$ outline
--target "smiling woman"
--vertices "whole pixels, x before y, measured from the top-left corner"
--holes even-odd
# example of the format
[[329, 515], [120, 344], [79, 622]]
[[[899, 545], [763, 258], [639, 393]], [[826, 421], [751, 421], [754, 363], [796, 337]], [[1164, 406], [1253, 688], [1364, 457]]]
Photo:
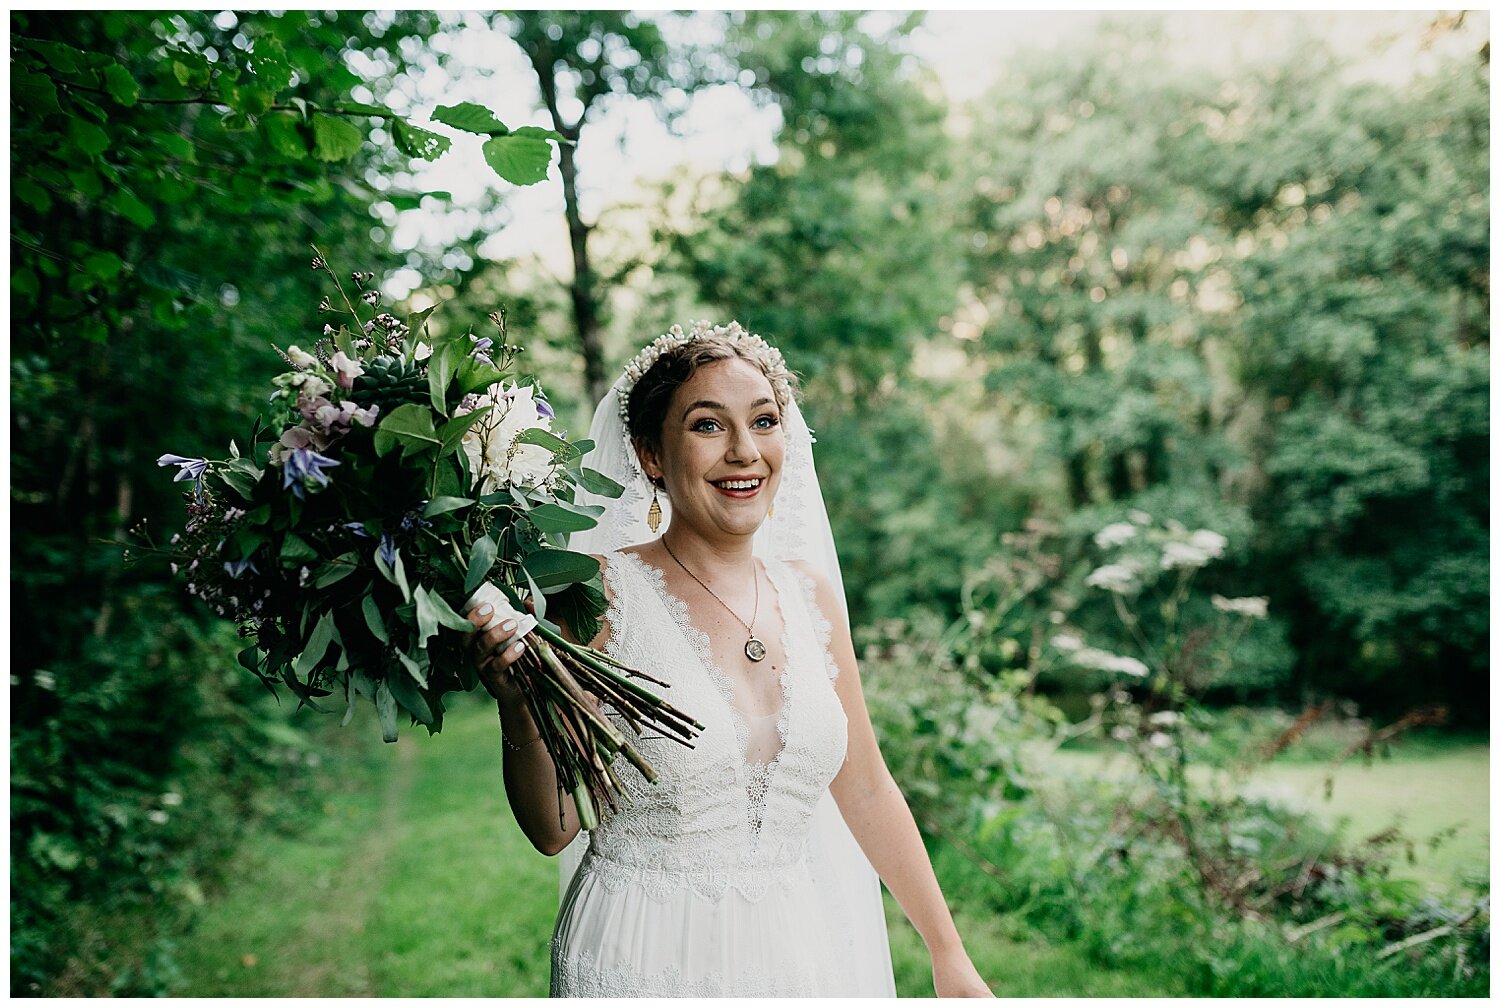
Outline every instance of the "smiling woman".
[[[686, 333], [676, 326], [634, 358], [595, 412], [589, 465], [627, 487], [594, 531], [575, 538], [571, 548], [597, 552], [609, 607], [594, 645], [619, 661], [670, 680], [673, 703], [692, 704], [709, 727], [691, 750], [634, 730], [606, 705], [603, 710], [660, 771], [654, 785], [627, 768], [621, 773], [626, 800], [583, 839], [569, 809], [559, 820], [552, 767], [523, 706], [508, 700], [505, 642], [497, 630], [479, 637], [481, 672], [499, 699], [506, 749], [506, 793], [529, 839], [544, 853], [566, 850], [562, 901], [552, 944], [552, 993], [561, 996], [894, 996], [880, 891], [883, 880], [926, 941], [939, 996], [989, 996], [954, 927], [910, 812], [882, 759], [866, 709], [846, 618], [837, 562], [811, 456], [811, 436], [793, 395], [794, 379], [777, 350], [740, 327], [699, 324]], [[669, 518], [658, 537], [651, 515]]]

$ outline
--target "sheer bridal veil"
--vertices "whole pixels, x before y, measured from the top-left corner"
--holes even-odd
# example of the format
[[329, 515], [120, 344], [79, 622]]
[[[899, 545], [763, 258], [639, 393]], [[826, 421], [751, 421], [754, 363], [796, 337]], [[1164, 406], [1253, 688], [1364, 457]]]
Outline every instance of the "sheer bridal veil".
[[[831, 794], [825, 794], [815, 813], [810, 837], [809, 858], [824, 913], [843, 961], [862, 986], [858, 996], [893, 997], [895, 993], [879, 879], [846, 824]], [[753, 551], [762, 559], [801, 560], [812, 564], [834, 586], [842, 608], [844, 592], [838, 559], [812, 456], [813, 437], [795, 401], [791, 401], [783, 419], [787, 448], [773, 515], [757, 531]], [[588, 436], [595, 444], [584, 463], [625, 487], [618, 501], [597, 497], [580, 489], [577, 503], [602, 505], [605, 509], [597, 528], [573, 534], [568, 548], [599, 555], [655, 538], [646, 523], [651, 487], [638, 468], [621, 413], [621, 397], [633, 382], [623, 374], [597, 407]], [[565, 895], [589, 840], [582, 832], [560, 856], [561, 892]], [[848, 620], [846, 610], [824, 614], [830, 621]], [[670, 501], [660, 498], [664, 521], [670, 521]]]

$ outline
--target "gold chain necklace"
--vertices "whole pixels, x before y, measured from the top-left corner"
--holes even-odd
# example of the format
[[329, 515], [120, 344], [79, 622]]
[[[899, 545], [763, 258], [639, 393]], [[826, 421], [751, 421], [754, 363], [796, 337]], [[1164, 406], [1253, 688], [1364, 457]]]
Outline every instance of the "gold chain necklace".
[[751, 621], [747, 623], [699, 578], [677, 557], [663, 537], [660, 541], [674, 561], [738, 621], [745, 627], [749, 636], [744, 646], [744, 652], [747, 658], [753, 662], [761, 662], [766, 656], [765, 644], [757, 638], [753, 629], [753, 624], [758, 616], [759, 579], [754, 567], [754, 561], [752, 557], [752, 569], [755, 585], [755, 606]]

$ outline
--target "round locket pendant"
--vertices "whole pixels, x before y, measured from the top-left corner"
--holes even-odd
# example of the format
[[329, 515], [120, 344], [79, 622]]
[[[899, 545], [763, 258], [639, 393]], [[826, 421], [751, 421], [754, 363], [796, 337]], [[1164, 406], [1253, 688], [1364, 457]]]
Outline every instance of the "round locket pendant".
[[744, 650], [746, 655], [751, 661], [758, 662], [762, 661], [766, 656], [766, 649], [764, 644], [758, 639], [753, 636], [746, 642]]

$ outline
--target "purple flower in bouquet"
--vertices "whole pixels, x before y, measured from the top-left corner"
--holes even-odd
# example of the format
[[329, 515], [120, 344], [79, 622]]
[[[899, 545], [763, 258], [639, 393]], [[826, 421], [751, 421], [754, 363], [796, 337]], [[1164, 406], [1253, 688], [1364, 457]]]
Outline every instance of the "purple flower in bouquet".
[[203, 458], [191, 458], [170, 454], [164, 454], [157, 459], [158, 466], [178, 465], [180, 471], [174, 478], [174, 482], [192, 479], [195, 483], [200, 483], [209, 461]]
[[225, 570], [231, 577], [239, 578], [248, 570], [253, 573], [258, 573], [251, 559], [247, 558], [235, 561], [226, 561], [223, 565]]
[[378, 546], [378, 550], [381, 558], [387, 565], [393, 567], [397, 558], [397, 548], [395, 540], [389, 533], [382, 535]]
[[298, 447], [285, 457], [283, 489], [290, 488], [295, 496], [300, 499], [304, 497], [304, 488], [308, 486], [310, 481], [319, 487], [326, 486], [330, 479], [324, 470], [342, 464], [305, 447]]

